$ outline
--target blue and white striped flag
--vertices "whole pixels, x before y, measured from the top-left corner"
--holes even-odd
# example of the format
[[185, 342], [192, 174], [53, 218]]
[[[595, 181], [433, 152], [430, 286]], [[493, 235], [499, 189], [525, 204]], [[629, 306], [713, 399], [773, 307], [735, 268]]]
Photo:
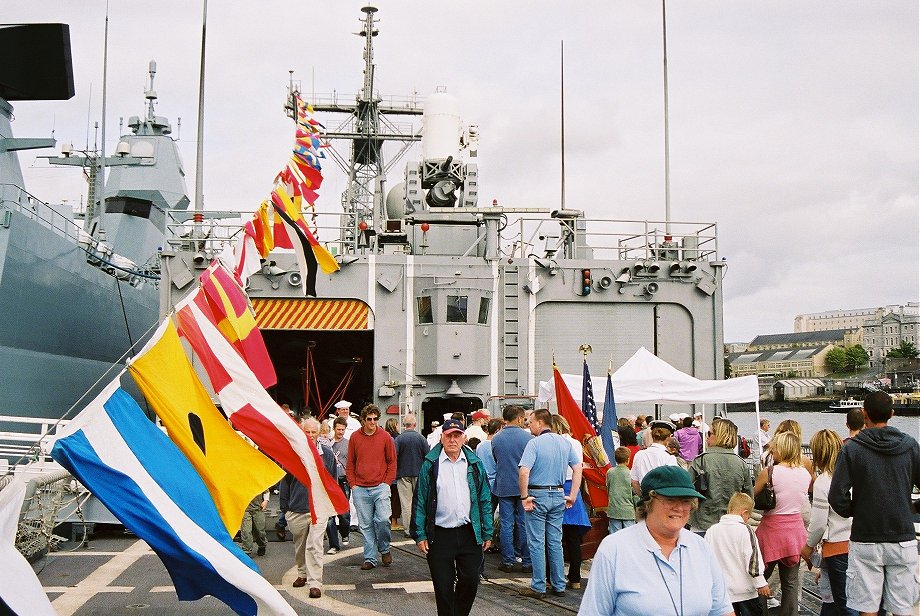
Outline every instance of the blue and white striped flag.
[[52, 450], [52, 457], [66, 468], [96, 496], [123, 524], [151, 547], [166, 567], [175, 587], [179, 600], [190, 602], [211, 594], [241, 615], [281, 614], [291, 616], [296, 613], [273, 586], [261, 576], [255, 564], [233, 542], [202, 479], [178, 448], [148, 419], [130, 396], [120, 388], [117, 377], [60, 434]]

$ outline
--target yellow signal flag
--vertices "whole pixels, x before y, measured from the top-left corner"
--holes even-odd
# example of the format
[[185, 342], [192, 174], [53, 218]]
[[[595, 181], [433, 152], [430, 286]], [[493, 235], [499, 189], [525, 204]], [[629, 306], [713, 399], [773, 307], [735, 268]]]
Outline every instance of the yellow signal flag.
[[169, 437], [186, 456], [203, 479], [213, 499], [222, 520], [231, 536], [239, 530], [245, 509], [254, 497], [279, 481], [284, 474], [280, 467], [243, 439], [214, 405], [183, 350], [175, 325], [167, 317], [139, 355], [129, 362], [128, 369], [140, 389], [166, 428]]

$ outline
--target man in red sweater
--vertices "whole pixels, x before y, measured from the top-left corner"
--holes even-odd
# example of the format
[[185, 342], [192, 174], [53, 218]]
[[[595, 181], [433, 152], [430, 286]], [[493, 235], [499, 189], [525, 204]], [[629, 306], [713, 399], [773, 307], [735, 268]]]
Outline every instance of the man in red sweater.
[[388, 567], [392, 562], [390, 548], [391, 484], [395, 481], [396, 469], [396, 456], [393, 438], [384, 430], [377, 428], [381, 414], [377, 405], [369, 404], [362, 409], [360, 416], [362, 428], [353, 434], [349, 441], [346, 468], [346, 477], [352, 489], [352, 497], [358, 519], [359, 526], [364, 539], [364, 562], [360, 569], [367, 571], [378, 565], [377, 555], [380, 554], [383, 566]]

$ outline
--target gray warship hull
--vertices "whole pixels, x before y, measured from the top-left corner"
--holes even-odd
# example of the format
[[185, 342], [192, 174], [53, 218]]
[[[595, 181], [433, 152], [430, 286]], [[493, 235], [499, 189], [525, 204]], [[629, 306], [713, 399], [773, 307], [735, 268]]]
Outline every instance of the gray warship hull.
[[[0, 350], [0, 369], [5, 377], [0, 392], [0, 415], [31, 417], [60, 418], [118, 361], [124, 361], [124, 354], [156, 322], [159, 308], [158, 290], [150, 283], [137, 287], [90, 264], [87, 253], [73, 237], [68, 237], [63, 229], [54, 229], [17, 210], [13, 210], [0, 231]], [[34, 216], [54, 216], [53, 210], [41, 205]]]

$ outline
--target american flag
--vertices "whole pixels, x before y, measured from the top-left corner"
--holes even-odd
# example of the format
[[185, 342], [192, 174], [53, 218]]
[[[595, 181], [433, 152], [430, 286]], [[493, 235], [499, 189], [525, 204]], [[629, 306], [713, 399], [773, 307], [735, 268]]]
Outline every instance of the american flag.
[[593, 388], [587, 362], [584, 360], [583, 377], [582, 400], [582, 411], [594, 429], [596, 434], [601, 434], [601, 429], [597, 415], [596, 405], [593, 392]]

